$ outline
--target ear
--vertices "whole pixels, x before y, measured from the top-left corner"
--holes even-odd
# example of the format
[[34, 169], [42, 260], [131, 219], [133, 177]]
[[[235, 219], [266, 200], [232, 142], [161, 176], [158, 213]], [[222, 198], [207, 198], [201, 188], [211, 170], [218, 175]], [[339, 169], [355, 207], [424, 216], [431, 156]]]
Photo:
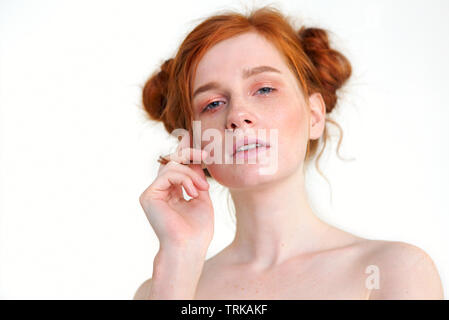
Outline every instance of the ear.
[[320, 138], [323, 133], [325, 125], [326, 106], [323, 98], [321, 94], [316, 92], [309, 96], [310, 116], [310, 125], [309, 132], [310, 134], [309, 139], [314, 140]]

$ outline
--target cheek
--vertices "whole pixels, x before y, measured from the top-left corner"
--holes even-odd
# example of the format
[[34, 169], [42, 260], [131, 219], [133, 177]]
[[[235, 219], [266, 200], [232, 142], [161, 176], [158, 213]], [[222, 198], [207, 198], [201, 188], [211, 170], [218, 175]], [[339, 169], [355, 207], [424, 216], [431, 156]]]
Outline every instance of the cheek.
[[202, 149], [213, 141], [214, 138], [208, 138], [206, 139], [205, 131], [209, 131], [209, 135], [212, 132], [220, 132], [218, 128], [220, 128], [224, 125], [220, 124], [220, 119], [211, 119], [207, 118], [207, 119], [202, 118], [204, 119], [197, 118], [196, 121], [199, 122], [200, 128], [200, 137], [197, 138], [201, 139], [201, 145]]
[[272, 107], [268, 117], [271, 128], [277, 128], [279, 131], [279, 138], [287, 140], [294, 139], [296, 140], [300, 137], [304, 137], [304, 135], [307, 135], [307, 120], [305, 107], [301, 104], [295, 100], [294, 102], [288, 101], [278, 101], [276, 108]]
[[286, 134], [291, 137], [297, 139], [300, 137], [306, 139], [308, 133], [307, 126], [307, 120], [306, 116], [304, 112], [303, 113], [299, 106], [292, 110], [287, 114], [286, 114], [282, 121], [284, 125], [281, 127]]
[[278, 128], [279, 160], [280, 162], [283, 157], [285, 161], [292, 162], [296, 162], [304, 158], [307, 144], [308, 128], [307, 116], [305, 109], [302, 105], [296, 104], [284, 108], [284, 112], [280, 112], [277, 114], [273, 114], [272, 119], [273, 126]]

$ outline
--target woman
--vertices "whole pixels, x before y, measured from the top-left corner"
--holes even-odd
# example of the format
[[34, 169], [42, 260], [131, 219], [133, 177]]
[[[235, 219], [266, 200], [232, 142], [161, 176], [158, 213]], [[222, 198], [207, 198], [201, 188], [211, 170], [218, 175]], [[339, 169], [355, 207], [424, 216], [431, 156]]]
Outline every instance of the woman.
[[[432, 260], [422, 249], [407, 243], [364, 239], [334, 227], [317, 218], [310, 206], [305, 191], [304, 168], [320, 146], [326, 146], [326, 123], [337, 124], [326, 117], [336, 106], [338, 90], [351, 75], [351, 65], [344, 55], [330, 47], [326, 31], [322, 29], [301, 27], [297, 32], [288, 19], [276, 9], [264, 7], [245, 16], [230, 12], [211, 17], [196, 27], [182, 43], [175, 58], [167, 60], [147, 82], [143, 91], [143, 105], [151, 119], [162, 121], [168, 133], [181, 127], [191, 133], [193, 120], [200, 121], [202, 134], [209, 129], [221, 131], [238, 131], [246, 138], [256, 130], [263, 129], [277, 132], [277, 167], [273, 174], [260, 174], [261, 163], [228, 164], [206, 161], [213, 156], [205, 147], [208, 141], [201, 141], [201, 150], [193, 147], [191, 139], [182, 139], [177, 152], [162, 158], [158, 176], [140, 197], [140, 202], [160, 242], [160, 248], [154, 260], [153, 276], [139, 287], [135, 299], [442, 299], [443, 293], [440, 278]], [[236, 235], [231, 244], [211, 258], [204, 261], [213, 233], [213, 209], [206, 175], [229, 189], [236, 209]], [[275, 142], [266, 138], [250, 151], [237, 149], [252, 142], [241, 138], [230, 156], [248, 160], [255, 155], [263, 157]], [[192, 199], [188, 201], [183, 198], [182, 187]]]

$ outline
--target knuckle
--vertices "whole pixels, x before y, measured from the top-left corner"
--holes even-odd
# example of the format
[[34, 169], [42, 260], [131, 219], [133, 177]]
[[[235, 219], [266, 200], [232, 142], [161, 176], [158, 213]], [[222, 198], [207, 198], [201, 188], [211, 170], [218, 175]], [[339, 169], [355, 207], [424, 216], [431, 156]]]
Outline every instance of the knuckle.
[[153, 193], [154, 189], [154, 185], [155, 181], [141, 193], [139, 197], [139, 202], [142, 204], [147, 203], [151, 198], [151, 194]]
[[161, 179], [168, 180], [171, 184], [176, 183], [181, 180], [182, 176], [183, 175], [179, 172], [175, 170], [171, 170], [166, 172], [159, 177]]
[[147, 190], [143, 192], [139, 197], [139, 202], [142, 206], [145, 202], [146, 203], [148, 196]]
[[190, 177], [188, 178], [192, 178], [195, 177], [196, 173], [193, 169], [188, 166], [184, 166], [184, 165], [179, 168], [180, 170], [184, 175]]
[[167, 165], [164, 165], [159, 169], [158, 173], [158, 177], [159, 176], [166, 171], [167, 171]]
[[172, 168], [177, 167], [178, 163], [175, 161], [174, 160], [170, 160], [167, 164], [166, 167], [168, 168]]
[[159, 170], [159, 176], [163, 175], [166, 172], [171, 170], [176, 167], [176, 162], [172, 160], [171, 160]]

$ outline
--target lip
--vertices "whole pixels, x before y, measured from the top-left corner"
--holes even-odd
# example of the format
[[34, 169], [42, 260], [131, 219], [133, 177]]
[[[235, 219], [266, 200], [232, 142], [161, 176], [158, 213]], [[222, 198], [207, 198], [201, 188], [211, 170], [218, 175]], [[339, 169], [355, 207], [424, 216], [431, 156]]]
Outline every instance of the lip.
[[233, 151], [232, 156], [235, 156], [236, 152], [241, 146], [251, 144], [259, 144], [264, 147], [267, 148], [271, 147], [270, 146], [268, 143], [261, 139], [254, 137], [245, 137], [237, 140], [235, 144], [233, 146]]

